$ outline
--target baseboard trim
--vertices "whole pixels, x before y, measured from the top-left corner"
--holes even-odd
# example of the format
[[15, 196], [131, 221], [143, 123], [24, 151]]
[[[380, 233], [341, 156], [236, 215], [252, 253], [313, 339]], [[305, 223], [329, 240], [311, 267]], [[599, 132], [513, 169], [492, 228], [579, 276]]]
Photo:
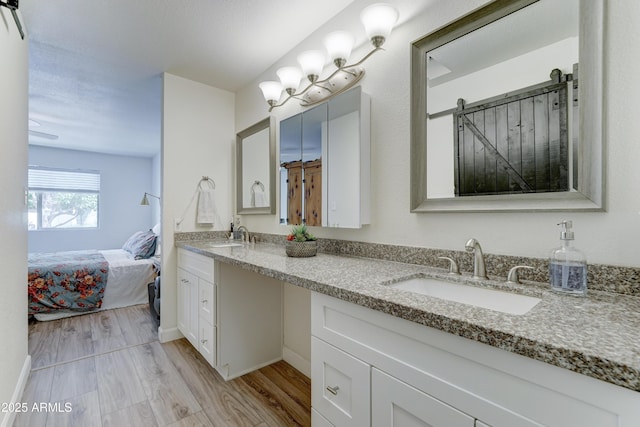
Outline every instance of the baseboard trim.
[[[11, 402], [21, 402], [24, 391], [30, 374], [31, 368], [31, 356], [27, 355], [23, 364], [22, 370], [21, 370], [16, 387], [12, 396]], [[16, 412], [14, 411], [10, 411], [5, 413], [1, 423], [0, 424], [1, 427], [8, 427], [12, 426], [15, 420]]]
[[300, 355], [294, 351], [287, 347], [283, 347], [283, 360], [284, 360], [306, 376], [310, 378], [311, 374], [311, 366], [310, 362]]
[[158, 329], [158, 338], [161, 343], [165, 343], [171, 341], [183, 338], [184, 336], [178, 329], [177, 327], [170, 328], [168, 329], [164, 329], [160, 326]]

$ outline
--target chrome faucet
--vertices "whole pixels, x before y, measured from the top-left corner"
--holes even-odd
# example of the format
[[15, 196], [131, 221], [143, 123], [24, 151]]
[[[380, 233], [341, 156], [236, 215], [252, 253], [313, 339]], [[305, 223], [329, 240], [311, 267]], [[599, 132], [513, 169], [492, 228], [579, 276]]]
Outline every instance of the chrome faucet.
[[474, 252], [474, 268], [473, 279], [487, 279], [486, 268], [483, 253], [481, 247], [479, 243], [475, 238], [470, 238], [465, 245], [466, 252]]
[[249, 243], [250, 239], [250, 233], [248, 229], [244, 226], [242, 225], [238, 227], [237, 226], [236, 231], [241, 231], [243, 234], [243, 238], [241, 239]]

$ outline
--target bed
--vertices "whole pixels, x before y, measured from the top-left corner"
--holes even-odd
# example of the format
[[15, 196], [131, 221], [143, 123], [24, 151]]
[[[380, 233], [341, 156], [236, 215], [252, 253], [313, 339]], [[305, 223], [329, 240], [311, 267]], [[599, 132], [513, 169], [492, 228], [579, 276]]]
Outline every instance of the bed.
[[153, 282], [156, 275], [155, 265], [160, 261], [154, 256], [157, 236], [150, 232], [138, 232], [125, 242], [122, 249], [70, 251], [51, 253], [30, 253], [28, 265], [28, 312], [38, 320], [53, 320], [94, 311], [124, 307], [148, 302], [148, 284]]

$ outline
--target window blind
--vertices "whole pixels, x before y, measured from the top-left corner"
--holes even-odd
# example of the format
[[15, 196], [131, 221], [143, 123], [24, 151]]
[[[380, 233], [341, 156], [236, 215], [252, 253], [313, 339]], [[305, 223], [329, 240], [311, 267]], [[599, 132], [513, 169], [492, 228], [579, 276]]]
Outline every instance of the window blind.
[[30, 190], [51, 191], [69, 191], [100, 192], [100, 173], [97, 171], [75, 170], [69, 170], [38, 167], [29, 167], [28, 174], [28, 184]]

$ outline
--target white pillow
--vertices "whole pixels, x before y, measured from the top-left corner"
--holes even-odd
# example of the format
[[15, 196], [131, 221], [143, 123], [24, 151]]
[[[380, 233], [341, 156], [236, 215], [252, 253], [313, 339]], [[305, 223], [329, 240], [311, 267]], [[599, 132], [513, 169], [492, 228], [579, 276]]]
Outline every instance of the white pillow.
[[159, 256], [161, 253], [161, 225], [162, 224], [158, 223], [152, 228], [152, 231], [157, 237], [155, 256]]

